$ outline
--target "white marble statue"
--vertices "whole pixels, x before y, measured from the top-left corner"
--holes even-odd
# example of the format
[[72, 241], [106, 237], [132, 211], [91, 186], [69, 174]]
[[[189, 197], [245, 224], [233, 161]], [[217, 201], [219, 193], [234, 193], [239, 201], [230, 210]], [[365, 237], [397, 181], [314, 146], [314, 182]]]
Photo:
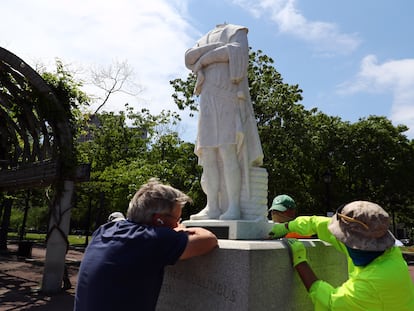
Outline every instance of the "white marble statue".
[[203, 169], [201, 184], [203, 189], [207, 196], [207, 205], [200, 213], [190, 216], [190, 220], [220, 219], [225, 220], [235, 220], [242, 219], [240, 204], [242, 191], [249, 193], [250, 183], [250, 168], [260, 166], [263, 160], [263, 154], [249, 93], [247, 74], [248, 70], [249, 54], [247, 35], [248, 31], [246, 27], [229, 24], [218, 25], [199, 40], [196, 45], [185, 53], [185, 65], [197, 75], [195, 94], [200, 96], [200, 100], [197, 141], [195, 148], [195, 152]]

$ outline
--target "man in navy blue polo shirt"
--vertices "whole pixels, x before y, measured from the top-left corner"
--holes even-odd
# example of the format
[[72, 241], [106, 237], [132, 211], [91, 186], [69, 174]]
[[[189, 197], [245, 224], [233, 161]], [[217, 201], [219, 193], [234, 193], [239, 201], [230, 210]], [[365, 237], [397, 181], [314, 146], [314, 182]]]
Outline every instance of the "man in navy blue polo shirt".
[[179, 226], [182, 207], [191, 200], [188, 196], [173, 187], [163, 184], [152, 178], [150, 181], [139, 189], [131, 201], [127, 213], [127, 219], [107, 223], [99, 227], [94, 233], [84, 255], [79, 271], [74, 310], [78, 311], [133, 310], [155, 310], [156, 305], [163, 279], [165, 266], [174, 264], [180, 259], [185, 259], [207, 253], [217, 246], [217, 239], [214, 234], [204, 228], [184, 228]]

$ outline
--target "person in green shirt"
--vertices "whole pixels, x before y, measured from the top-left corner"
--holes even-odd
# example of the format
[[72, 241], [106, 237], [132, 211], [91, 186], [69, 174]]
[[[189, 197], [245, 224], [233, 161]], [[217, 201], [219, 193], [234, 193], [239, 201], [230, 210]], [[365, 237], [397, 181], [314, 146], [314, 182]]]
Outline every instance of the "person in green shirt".
[[304, 235], [318, 234], [318, 238], [329, 243], [339, 251], [347, 255], [349, 279], [340, 286], [335, 288], [327, 282], [319, 279], [308, 264], [304, 245], [298, 239], [286, 239], [291, 250], [293, 265], [309, 293], [311, 299], [317, 311], [328, 310], [336, 311], [345, 310], [362, 311], [387, 310], [410, 311], [414, 310], [414, 285], [409, 273], [407, 265], [399, 248], [395, 246], [395, 239], [389, 230], [390, 220], [388, 213], [377, 204], [366, 201], [354, 201], [340, 207], [332, 217], [312, 216], [301, 216], [289, 222], [274, 225], [269, 235], [272, 238], [281, 238], [290, 232], [297, 232]]

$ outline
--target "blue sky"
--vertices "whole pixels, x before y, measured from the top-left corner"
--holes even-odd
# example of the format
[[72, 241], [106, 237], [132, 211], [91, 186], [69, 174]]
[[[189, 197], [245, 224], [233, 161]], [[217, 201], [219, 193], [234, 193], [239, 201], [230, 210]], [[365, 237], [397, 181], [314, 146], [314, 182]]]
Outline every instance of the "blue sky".
[[[299, 85], [303, 92], [303, 105], [308, 109], [315, 107], [327, 114], [341, 117], [345, 121], [354, 122], [370, 115], [383, 115], [392, 120], [394, 124], [407, 124], [410, 128], [408, 138], [414, 138], [414, 44], [412, 40], [414, 1], [366, 0], [331, 1], [327, 0], [155, 0], [147, 1], [125, 0], [4, 0], [2, 4], [2, 18], [0, 22], [0, 45], [14, 53], [34, 67], [42, 65], [53, 69], [54, 58], [59, 58], [86, 81], [88, 69], [107, 67], [115, 61], [126, 61], [134, 71], [134, 81], [142, 91], [135, 97], [118, 94], [105, 106], [104, 110], [115, 111], [122, 109], [125, 101], [137, 108], [148, 107], [154, 114], [164, 109], [177, 110], [170, 96], [173, 91], [168, 81], [178, 77], [185, 78], [189, 72], [184, 65], [184, 53], [202, 35], [218, 24], [224, 22], [242, 25], [249, 28], [249, 44], [255, 50], [260, 50], [274, 59], [276, 68], [286, 83]], [[190, 141], [194, 141], [196, 119], [191, 119], [183, 112], [183, 123], [178, 130], [183, 138]], [[84, 90], [99, 97], [99, 90], [87, 85]]]

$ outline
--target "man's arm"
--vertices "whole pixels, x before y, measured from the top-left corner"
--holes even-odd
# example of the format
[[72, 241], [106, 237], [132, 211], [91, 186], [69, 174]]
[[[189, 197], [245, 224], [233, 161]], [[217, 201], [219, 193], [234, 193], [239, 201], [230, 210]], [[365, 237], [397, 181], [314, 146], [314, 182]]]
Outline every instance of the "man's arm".
[[206, 254], [218, 246], [218, 241], [216, 236], [210, 231], [203, 228], [197, 227], [192, 228], [176, 228], [177, 231], [182, 231], [187, 232], [188, 236], [188, 241], [185, 249], [179, 259], [186, 259], [197, 256]]
[[284, 223], [279, 224], [275, 224], [272, 229], [269, 233], [270, 238], [279, 238], [284, 237], [287, 233], [294, 232], [305, 236], [309, 236], [317, 234], [318, 238], [335, 246], [339, 243], [336, 238], [331, 233], [328, 228], [331, 218], [322, 216], [299, 216], [294, 220]]

